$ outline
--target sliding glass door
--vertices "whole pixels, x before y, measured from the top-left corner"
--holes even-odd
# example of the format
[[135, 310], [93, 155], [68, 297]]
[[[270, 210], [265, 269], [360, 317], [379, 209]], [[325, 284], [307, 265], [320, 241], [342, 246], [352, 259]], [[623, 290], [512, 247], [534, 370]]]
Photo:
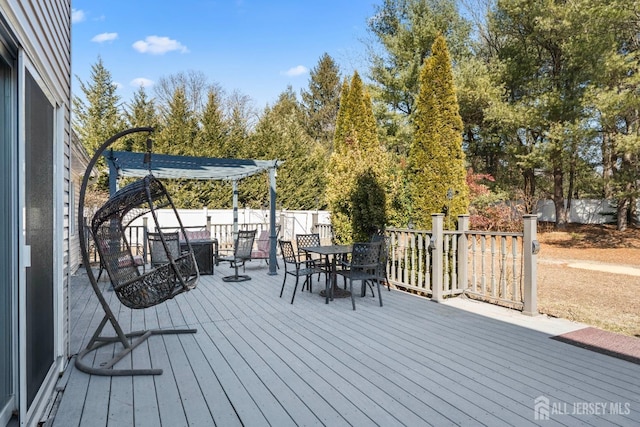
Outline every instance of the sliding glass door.
[[54, 108], [32, 75], [27, 71], [25, 77], [25, 237], [31, 253], [30, 265], [26, 272], [26, 356], [27, 404], [31, 404], [54, 361], [54, 295], [53, 234], [54, 210], [53, 168]]

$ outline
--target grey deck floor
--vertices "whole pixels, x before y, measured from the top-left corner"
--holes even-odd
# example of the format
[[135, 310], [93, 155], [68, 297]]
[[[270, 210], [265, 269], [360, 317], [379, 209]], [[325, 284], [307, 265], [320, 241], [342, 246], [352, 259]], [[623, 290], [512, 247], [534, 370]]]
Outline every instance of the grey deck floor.
[[[71, 363], [58, 385], [62, 392], [52, 426], [286, 426], [290, 425], [363, 426], [479, 425], [496, 426], [557, 425], [640, 425], [640, 365], [617, 359], [550, 339], [549, 334], [396, 291], [383, 290], [383, 308], [372, 297], [356, 298], [357, 310], [352, 312], [350, 299], [337, 299], [327, 305], [317, 291], [323, 287], [314, 280], [314, 293], [299, 292], [293, 305], [289, 303], [293, 285], [290, 277], [283, 298], [278, 298], [283, 272], [272, 277], [262, 263], [246, 268], [253, 280], [240, 283], [224, 283], [220, 278], [231, 270], [223, 264], [217, 268], [214, 276], [203, 276], [197, 288], [164, 304], [145, 310], [131, 310], [120, 305], [112, 292], [105, 292], [125, 331], [148, 328], [197, 327], [197, 334], [153, 336], [117, 366], [158, 367], [165, 371], [159, 376], [114, 377], [93, 376], [79, 371]], [[84, 347], [103, 315], [86, 277], [81, 270], [71, 283], [71, 351], [75, 354]], [[95, 354], [95, 366], [108, 355], [108, 347]], [[539, 415], [548, 414], [549, 420], [536, 419], [536, 401]]]

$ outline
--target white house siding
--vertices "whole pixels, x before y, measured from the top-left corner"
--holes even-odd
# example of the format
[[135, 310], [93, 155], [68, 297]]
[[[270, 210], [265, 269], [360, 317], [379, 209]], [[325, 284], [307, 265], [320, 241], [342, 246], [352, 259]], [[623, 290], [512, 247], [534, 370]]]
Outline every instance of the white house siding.
[[[54, 381], [68, 360], [68, 277], [70, 270], [70, 216], [73, 210], [69, 191], [71, 178], [71, 0], [0, 0], [0, 11], [9, 35], [3, 38], [16, 48], [22, 61], [18, 63], [18, 76], [24, 75], [25, 68], [33, 77], [54, 108], [53, 166], [54, 218], [54, 282], [55, 362], [31, 405], [27, 405], [24, 397], [17, 398], [16, 409], [20, 425], [35, 425], [45, 414], [46, 404], [52, 396]], [[15, 211], [20, 211], [23, 207], [18, 205]], [[23, 95], [18, 92], [18, 100]], [[18, 257], [13, 261], [18, 265]], [[24, 356], [20, 354], [19, 359], [23, 360]], [[19, 82], [18, 89], [24, 84]]]

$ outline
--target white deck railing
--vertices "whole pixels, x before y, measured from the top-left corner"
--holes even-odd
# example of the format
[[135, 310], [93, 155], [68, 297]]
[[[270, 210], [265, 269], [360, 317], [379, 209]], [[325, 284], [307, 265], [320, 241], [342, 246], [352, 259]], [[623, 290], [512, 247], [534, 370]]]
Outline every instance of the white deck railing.
[[458, 217], [459, 228], [455, 231], [443, 231], [443, 214], [432, 216], [433, 230], [417, 230], [391, 227], [386, 230], [390, 238], [389, 259], [387, 270], [389, 281], [398, 288], [423, 294], [437, 301], [463, 293], [474, 298], [519, 309], [528, 314], [537, 314], [536, 281], [536, 255], [539, 248], [536, 238], [536, 217], [532, 215], [524, 217], [524, 231], [519, 233], [475, 231], [468, 230], [468, 216]]

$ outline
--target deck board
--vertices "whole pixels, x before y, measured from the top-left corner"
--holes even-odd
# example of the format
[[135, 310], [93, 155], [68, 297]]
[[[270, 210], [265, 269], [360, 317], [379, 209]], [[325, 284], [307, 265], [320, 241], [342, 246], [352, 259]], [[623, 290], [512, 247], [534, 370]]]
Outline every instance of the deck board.
[[[130, 310], [120, 304], [106, 282], [100, 282], [107, 300], [125, 330], [197, 327], [197, 334], [153, 336], [118, 363], [117, 367], [162, 368], [163, 375], [112, 378], [88, 375], [77, 370], [72, 364], [52, 426], [175, 426], [190, 425], [245, 426], [292, 425], [360, 426], [375, 425], [458, 425], [517, 426], [538, 425], [541, 421], [534, 419], [534, 400], [540, 396], [571, 406], [576, 402], [603, 402], [631, 404], [629, 414], [551, 414], [548, 425], [637, 425], [640, 421], [640, 365], [550, 339], [550, 334], [397, 291], [383, 289], [383, 307], [370, 295], [356, 298], [357, 311], [352, 311], [350, 299], [336, 299], [328, 304], [317, 292], [325, 287], [314, 278], [312, 293], [298, 291], [294, 305], [290, 304], [293, 281], [289, 277], [283, 297], [279, 297], [284, 272], [269, 276], [267, 267], [249, 264], [246, 272], [253, 280], [230, 284], [220, 279], [229, 272], [221, 265], [213, 276], [203, 276], [196, 289], [157, 306], [142, 310]], [[84, 348], [104, 314], [83, 272], [72, 280], [70, 345], [74, 354]], [[96, 363], [110, 358], [113, 350], [109, 345], [84, 359]]]

